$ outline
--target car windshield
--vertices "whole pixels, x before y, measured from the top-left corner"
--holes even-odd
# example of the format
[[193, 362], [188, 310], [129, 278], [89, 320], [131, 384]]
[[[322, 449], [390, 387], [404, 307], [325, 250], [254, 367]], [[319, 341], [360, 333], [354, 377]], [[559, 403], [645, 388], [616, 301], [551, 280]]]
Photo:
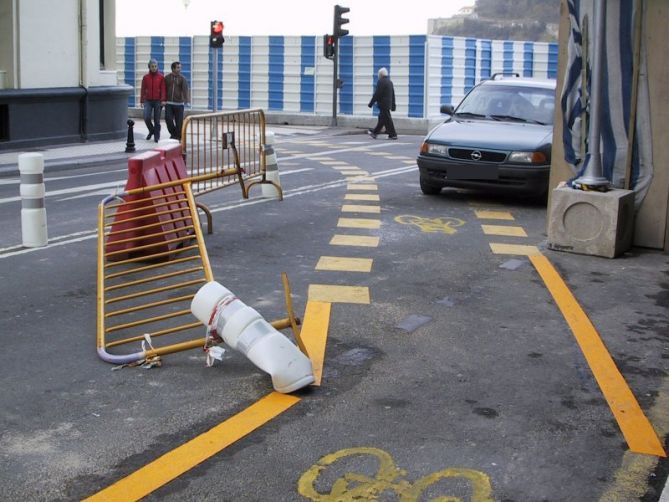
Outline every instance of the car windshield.
[[552, 124], [554, 111], [554, 91], [551, 89], [523, 86], [481, 85], [473, 89], [464, 99], [455, 111], [455, 116], [466, 118], [486, 117], [495, 120], [502, 120], [537, 123], [542, 124]]

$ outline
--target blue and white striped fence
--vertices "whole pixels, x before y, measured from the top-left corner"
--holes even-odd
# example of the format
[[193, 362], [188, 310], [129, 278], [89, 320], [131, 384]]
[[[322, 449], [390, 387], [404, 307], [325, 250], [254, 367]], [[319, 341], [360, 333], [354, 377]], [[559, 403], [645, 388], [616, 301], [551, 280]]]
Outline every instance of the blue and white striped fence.
[[[218, 68], [213, 68], [213, 53], [208, 44], [208, 36], [191, 37], [141, 37], [117, 39], [117, 67], [119, 71], [119, 81], [135, 87], [135, 94], [129, 97], [128, 107], [139, 107], [138, 97], [142, 76], [148, 71], [147, 64], [150, 58], [156, 58], [161, 70], [168, 74], [172, 60], [182, 62], [182, 72], [191, 84], [191, 104], [194, 110], [212, 110], [215, 98], [217, 110], [260, 108], [272, 112], [329, 116], [332, 111], [332, 62], [322, 57], [322, 36], [281, 36], [227, 37], [218, 59]], [[524, 76], [556, 79], [558, 46], [549, 43], [486, 40], [470, 38], [416, 35], [402, 36], [343, 37], [339, 46], [339, 77], [345, 82], [338, 95], [338, 114], [363, 117], [375, 114], [366, 106], [373, 92], [378, 68], [386, 66], [395, 86], [397, 109], [394, 115], [398, 117], [429, 119], [440, 116], [439, 108], [443, 104], [457, 104], [473, 85], [497, 72], [514, 72]], [[218, 78], [218, 96], [213, 96], [213, 74]]]

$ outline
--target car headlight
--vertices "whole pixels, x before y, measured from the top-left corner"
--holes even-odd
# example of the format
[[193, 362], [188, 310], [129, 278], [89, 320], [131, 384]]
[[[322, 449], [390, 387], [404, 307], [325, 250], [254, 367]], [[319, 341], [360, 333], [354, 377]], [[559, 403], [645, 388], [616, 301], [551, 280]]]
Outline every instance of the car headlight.
[[542, 152], [538, 151], [534, 151], [524, 152], [511, 152], [508, 158], [508, 162], [522, 163], [531, 164], [545, 164], [547, 160], [546, 155]]
[[429, 143], [425, 142], [421, 147], [421, 153], [426, 154], [432, 154], [446, 156], [448, 155], [448, 146], [444, 145]]

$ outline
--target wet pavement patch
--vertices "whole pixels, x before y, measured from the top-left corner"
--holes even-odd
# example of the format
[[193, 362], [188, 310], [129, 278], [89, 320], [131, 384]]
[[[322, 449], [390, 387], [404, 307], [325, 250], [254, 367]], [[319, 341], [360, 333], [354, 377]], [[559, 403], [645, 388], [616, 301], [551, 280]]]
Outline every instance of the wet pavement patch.
[[522, 260], [514, 259], [510, 259], [499, 266], [499, 268], [501, 268], [509, 270], [516, 270], [518, 269], [527, 263], [526, 261]]

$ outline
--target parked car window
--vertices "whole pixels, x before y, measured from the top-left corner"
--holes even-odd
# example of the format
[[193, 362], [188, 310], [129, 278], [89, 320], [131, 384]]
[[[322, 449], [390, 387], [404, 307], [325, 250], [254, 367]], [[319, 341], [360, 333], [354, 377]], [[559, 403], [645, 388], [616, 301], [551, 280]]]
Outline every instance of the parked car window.
[[549, 124], [553, 121], [554, 99], [553, 92], [549, 89], [512, 86], [491, 85], [476, 87], [469, 93], [455, 111], [455, 115], [483, 116], [495, 120], [516, 120]]

